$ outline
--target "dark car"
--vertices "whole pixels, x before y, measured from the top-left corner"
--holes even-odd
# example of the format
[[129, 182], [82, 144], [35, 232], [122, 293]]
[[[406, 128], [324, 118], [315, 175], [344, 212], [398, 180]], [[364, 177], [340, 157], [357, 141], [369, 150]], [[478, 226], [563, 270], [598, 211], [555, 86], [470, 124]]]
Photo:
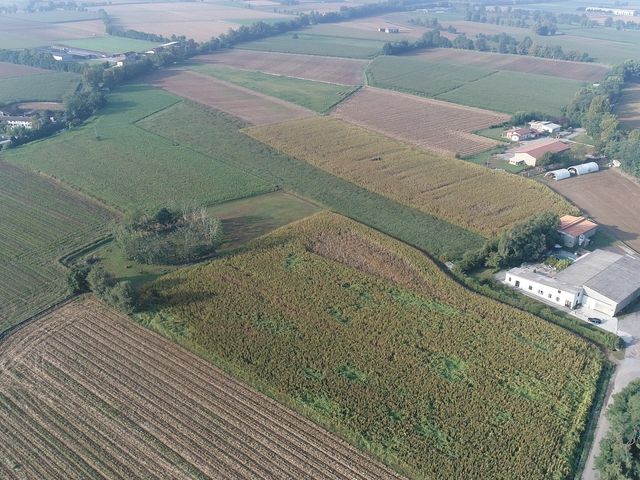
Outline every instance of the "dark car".
[[588, 320], [590, 322], [597, 325], [603, 323], [603, 320], [602, 320], [598, 318], [593, 317], [589, 317]]

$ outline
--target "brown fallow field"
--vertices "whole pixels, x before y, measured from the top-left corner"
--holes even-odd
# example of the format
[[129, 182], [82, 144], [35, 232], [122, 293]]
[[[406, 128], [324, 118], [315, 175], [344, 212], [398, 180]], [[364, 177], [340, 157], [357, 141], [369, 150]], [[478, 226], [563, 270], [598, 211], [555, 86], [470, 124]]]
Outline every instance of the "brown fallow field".
[[601, 81], [610, 68], [605, 65], [593, 63], [567, 61], [530, 57], [519, 55], [501, 54], [464, 50], [440, 49], [423, 50], [414, 56], [431, 61], [473, 66], [499, 70], [546, 75], [572, 79], [588, 82]]
[[549, 186], [576, 205], [618, 240], [622, 241], [640, 253], [640, 223], [639, 219], [640, 205], [640, 185], [637, 180], [631, 178], [616, 169], [610, 169], [598, 173], [586, 175], [560, 181], [549, 181]]
[[175, 35], [184, 35], [197, 41], [208, 41], [213, 37], [227, 32], [231, 28], [237, 28], [240, 24], [231, 20], [274, 19], [294, 18], [286, 15], [246, 8], [240, 2], [238, 8], [220, 5], [215, 3], [189, 2], [175, 2], [171, 3], [136, 4], [108, 5], [95, 8], [103, 9], [114, 18], [117, 24], [123, 28], [130, 29], [167, 36]]
[[300, 118], [305, 118], [315, 115], [311, 111], [283, 100], [278, 99], [195, 72], [181, 69], [166, 69], [147, 76], [147, 81], [153, 85], [190, 100], [225, 112], [238, 117], [253, 125], [262, 125]]
[[499, 143], [494, 140], [470, 133], [506, 122], [510, 117], [505, 114], [450, 103], [371, 87], [365, 87], [342, 103], [331, 113], [334, 116], [392, 137], [439, 153], [469, 155], [489, 149]]
[[[7, 38], [13, 48], [17, 48], [19, 43], [24, 42], [25, 46], [33, 47], [64, 40], [76, 39], [89, 37], [95, 35], [105, 35], [104, 23], [100, 20], [90, 20], [74, 22], [54, 23], [48, 23], [30, 20], [20, 17], [15, 17], [11, 15], [0, 15], [0, 39]], [[0, 47], [5, 48], [9, 47], [0, 43]]]
[[259, 71], [272, 74], [345, 85], [358, 85], [363, 83], [363, 72], [368, 62], [363, 60], [270, 52], [258, 52], [245, 50], [231, 49], [223, 52], [197, 57], [201, 63], [217, 64], [240, 69]]
[[47, 73], [49, 71], [38, 68], [15, 64], [10, 63], [0, 62], [0, 78], [6, 78], [26, 76]]
[[399, 477], [387, 468], [376, 463], [343, 441], [162, 337], [141, 327], [91, 297], [64, 305], [22, 328], [0, 343], [0, 459], [0, 477], [44, 480], [65, 478], [156, 479], [178, 478], [215, 479], [388, 479]]
[[621, 98], [618, 103], [617, 112], [620, 121], [624, 127], [631, 129], [640, 129], [640, 83], [633, 83], [628, 85], [623, 89]]

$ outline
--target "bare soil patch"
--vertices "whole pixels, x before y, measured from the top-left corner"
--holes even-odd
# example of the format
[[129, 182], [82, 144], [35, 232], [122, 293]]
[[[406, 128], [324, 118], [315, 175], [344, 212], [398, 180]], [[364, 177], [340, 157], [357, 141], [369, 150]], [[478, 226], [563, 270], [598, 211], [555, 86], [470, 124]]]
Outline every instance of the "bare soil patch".
[[17, 107], [24, 110], [37, 110], [41, 111], [45, 110], [58, 111], [64, 111], [65, 108], [63, 104], [58, 102], [29, 102], [25, 103], [20, 103]]
[[365, 87], [333, 110], [332, 115], [403, 141], [438, 152], [452, 154], [469, 155], [492, 148], [497, 145], [497, 141], [470, 133], [507, 121], [509, 116], [504, 114], [385, 90], [369, 87]]
[[31, 75], [48, 73], [48, 71], [42, 69], [21, 65], [14, 64], [10, 63], [0, 62], [0, 78], [6, 78], [26, 76]]
[[309, 117], [315, 115], [311, 111], [288, 102], [264, 95], [205, 75], [190, 71], [178, 69], [167, 69], [147, 77], [147, 81], [153, 85], [164, 89], [170, 92], [204, 105], [212, 107], [238, 117], [253, 125], [262, 125], [300, 118]]
[[358, 85], [363, 83], [363, 71], [367, 63], [363, 60], [269, 52], [260, 52], [233, 49], [223, 53], [219, 53], [198, 57], [198, 60], [204, 63], [217, 64], [248, 70], [255, 70], [267, 73], [346, 85]]
[[453, 49], [432, 49], [421, 52], [415, 56], [430, 61], [443, 62], [481, 67], [485, 68], [510, 71], [554, 76], [590, 82], [601, 81], [610, 67], [604, 65], [584, 62], [576, 62], [529, 57], [518, 55], [501, 54]]
[[610, 169], [561, 181], [549, 181], [549, 186], [572, 202], [619, 240], [625, 243], [640, 253], [640, 223], [639, 219], [640, 205], [640, 184], [615, 169]]
[[636, 129], [640, 128], [640, 83], [634, 83], [625, 87], [622, 92], [622, 96], [618, 104], [617, 113], [622, 125], [630, 129]]
[[253, 390], [197, 357], [91, 298], [64, 305], [23, 328], [0, 344], [0, 409], [4, 423], [0, 433], [0, 475], [4, 478], [36, 478], [43, 480], [62, 478], [282, 478], [354, 479], [399, 478], [391, 470], [375, 463], [353, 447], [267, 397]]

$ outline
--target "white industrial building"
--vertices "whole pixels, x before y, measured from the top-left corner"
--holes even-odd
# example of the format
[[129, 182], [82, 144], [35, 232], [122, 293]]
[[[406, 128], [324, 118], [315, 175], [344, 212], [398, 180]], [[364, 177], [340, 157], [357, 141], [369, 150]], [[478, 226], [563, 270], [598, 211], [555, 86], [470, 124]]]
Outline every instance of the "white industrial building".
[[543, 133], [552, 134], [560, 132], [562, 126], [558, 124], [548, 121], [530, 121], [529, 124], [531, 129], [539, 133]]
[[580, 305], [588, 309], [613, 317], [640, 296], [640, 260], [634, 257], [603, 250], [596, 250], [580, 258], [570, 266], [553, 277], [522, 268], [514, 268], [508, 271], [505, 278], [506, 283], [557, 305], [573, 309]]

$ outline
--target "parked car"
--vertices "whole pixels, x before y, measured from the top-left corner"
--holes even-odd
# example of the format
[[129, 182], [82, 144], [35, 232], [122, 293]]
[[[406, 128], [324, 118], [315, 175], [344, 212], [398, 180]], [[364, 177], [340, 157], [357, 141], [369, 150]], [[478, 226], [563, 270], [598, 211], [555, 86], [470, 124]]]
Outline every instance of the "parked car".
[[593, 317], [589, 317], [588, 320], [591, 323], [598, 325], [603, 323], [603, 320], [602, 320], [598, 318]]

